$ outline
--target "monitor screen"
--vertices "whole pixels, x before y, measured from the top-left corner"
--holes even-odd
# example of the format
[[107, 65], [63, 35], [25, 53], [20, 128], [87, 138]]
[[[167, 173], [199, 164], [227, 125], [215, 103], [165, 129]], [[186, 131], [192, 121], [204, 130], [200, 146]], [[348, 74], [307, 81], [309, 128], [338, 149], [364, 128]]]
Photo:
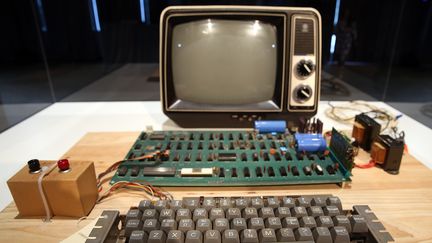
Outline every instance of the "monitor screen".
[[277, 29], [275, 25], [267, 22], [253, 19], [247, 20], [237, 20], [209, 18], [190, 21], [173, 26], [171, 48], [172, 78], [175, 96], [179, 102], [179, 108], [196, 109], [203, 106], [207, 109], [236, 108], [243, 107], [243, 109], [278, 109], [278, 105], [272, 101], [277, 83], [278, 47]]

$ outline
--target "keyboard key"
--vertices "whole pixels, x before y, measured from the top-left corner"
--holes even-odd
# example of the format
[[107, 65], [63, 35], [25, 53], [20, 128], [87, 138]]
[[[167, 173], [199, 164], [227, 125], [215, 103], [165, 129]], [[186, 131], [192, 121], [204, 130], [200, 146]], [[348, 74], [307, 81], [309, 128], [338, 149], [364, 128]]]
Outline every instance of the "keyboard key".
[[310, 204], [310, 200], [304, 197], [300, 197], [296, 199], [296, 206], [304, 207], [308, 207], [312, 206]]
[[193, 220], [196, 221], [199, 219], [204, 219], [208, 218], [208, 214], [206, 209], [202, 208], [196, 208], [193, 212]]
[[243, 230], [247, 228], [246, 220], [243, 218], [234, 218], [233, 220], [232, 218], [231, 225], [231, 229], [233, 229], [239, 231]]
[[318, 206], [322, 207], [327, 205], [326, 202], [326, 200], [324, 198], [320, 197], [314, 197], [311, 201], [311, 205], [314, 206]]
[[314, 218], [314, 217], [309, 216], [305, 216], [301, 218], [300, 218], [299, 222], [301, 227], [304, 227], [313, 228], [317, 226], [316, 222]]
[[296, 206], [295, 204], [295, 200], [293, 198], [289, 197], [283, 197], [282, 204], [285, 207], [292, 208]]
[[196, 230], [191, 230], [187, 232], [186, 235], [185, 243], [202, 243], [203, 241], [203, 237], [201, 232]]
[[243, 218], [248, 219], [258, 217], [258, 213], [256, 208], [250, 207], [244, 209], [242, 214]]
[[300, 227], [296, 229], [295, 228], [294, 233], [295, 237], [297, 241], [311, 241], [313, 240], [313, 236], [311, 231], [310, 228], [302, 227]]
[[175, 215], [174, 210], [165, 208], [163, 209], [161, 209], [160, 212], [159, 220], [161, 221], [165, 219], [174, 219]]
[[218, 231], [221, 232], [225, 231], [225, 230], [229, 229], [229, 223], [228, 219], [224, 218], [217, 218], [219, 219], [215, 219], [213, 225], [213, 229]]
[[216, 202], [214, 198], [204, 198], [203, 203], [203, 209], [204, 207], [207, 211], [211, 209], [216, 207]]
[[158, 230], [160, 225], [159, 224], [158, 220], [154, 219], [146, 219], [144, 222], [143, 226], [143, 230], [147, 232], [150, 232], [154, 230]]
[[215, 230], [209, 230], [205, 232], [204, 237], [204, 242], [207, 243], [221, 243], [221, 235], [219, 231]]
[[229, 198], [222, 198], [221, 200], [220, 198], [219, 204], [222, 209], [226, 210], [233, 207], [232, 200]]
[[241, 242], [244, 243], [258, 243], [258, 235], [256, 230], [252, 229], [246, 229], [242, 231], [241, 236]]
[[274, 209], [280, 206], [280, 200], [276, 197], [270, 197], [265, 201], [266, 203], [266, 207], [269, 207]]
[[342, 210], [342, 205], [341, 201], [338, 197], [332, 196], [327, 198], [326, 202], [328, 206], [336, 206], [341, 212]]
[[264, 207], [264, 203], [262, 198], [252, 198], [251, 201], [251, 206], [257, 209], [259, 209], [263, 207]]
[[346, 228], [349, 233], [351, 233], [351, 224], [347, 216], [343, 215], [338, 215], [334, 217], [333, 218], [333, 222], [335, 226], [342, 226]]
[[316, 218], [316, 220], [317, 226], [321, 227], [325, 227], [329, 228], [334, 226], [334, 224], [332, 218], [329, 216], [320, 216]]
[[125, 220], [127, 221], [131, 219], [139, 219], [139, 221], [142, 217], [142, 212], [138, 209], [131, 209], [127, 212]]
[[280, 207], [275, 210], [275, 216], [281, 218], [290, 217], [291, 215], [290, 209], [287, 207]]
[[243, 198], [238, 198], [240, 199], [236, 199], [235, 202], [235, 207], [240, 209], [241, 210], [249, 206], [249, 203], [247, 199]]
[[145, 221], [147, 219], [155, 219], [159, 218], [159, 213], [155, 210], [157, 209], [148, 209], [144, 210], [144, 211], [142, 215], [142, 221]]
[[131, 219], [127, 221], [125, 227], [125, 236], [128, 237], [130, 236], [133, 231], [137, 230], [141, 230], [142, 226], [142, 222], [138, 219]]
[[308, 216], [307, 212], [305, 208], [306, 207], [299, 206], [297, 206], [291, 209], [291, 215], [294, 217], [300, 218], [304, 216]]
[[355, 233], [361, 233], [368, 232], [368, 229], [365, 218], [363, 216], [357, 215], [351, 215], [353, 216], [349, 217], [349, 220], [351, 224], [352, 232]]
[[227, 210], [226, 217], [229, 220], [236, 218], [241, 218], [241, 213], [239, 208], [230, 208]]
[[128, 243], [143, 243], [147, 242], [148, 236], [149, 235], [145, 232], [141, 230], [135, 230], [131, 232]]
[[173, 219], [165, 219], [161, 221], [161, 225], [160, 229], [166, 233], [167, 233], [172, 230], [176, 230], [177, 228], [177, 222]]
[[265, 228], [267, 229], [262, 229], [259, 234], [259, 242], [276, 242], [277, 240], [276, 234], [274, 229]]
[[174, 209], [172, 210], [176, 211], [181, 208], [183, 207], [183, 200], [174, 200], [170, 201], [169, 205], [171, 209]]
[[168, 204], [168, 201], [166, 200], [159, 200], [155, 202], [154, 207], [159, 213], [162, 209], [166, 209]]
[[223, 218], [225, 217], [225, 213], [223, 209], [221, 208], [213, 208], [210, 210], [210, 214], [209, 217], [211, 221], [212, 219], [212, 221], [218, 218]]
[[184, 198], [183, 201], [183, 205], [185, 205], [185, 207], [192, 211], [196, 208], [198, 208], [200, 200], [200, 198], [199, 197], [196, 197], [192, 198]]
[[335, 226], [330, 229], [330, 232], [332, 236], [334, 243], [349, 243], [350, 241], [350, 237], [348, 232], [346, 228], [341, 226]]
[[166, 235], [163, 231], [159, 230], [154, 230], [150, 232], [149, 235], [147, 243], [158, 243], [165, 242], [166, 240]]
[[153, 205], [150, 200], [141, 200], [138, 206], [139, 210], [144, 211], [147, 209], [152, 209], [153, 207]]
[[279, 230], [278, 229], [276, 233], [277, 237], [277, 240], [280, 242], [290, 242], [295, 241], [295, 238], [293, 230], [290, 228], [283, 228]]
[[248, 228], [251, 229], [255, 229], [257, 230], [265, 228], [264, 222], [263, 218], [261, 218], [255, 217], [257, 218], [253, 218], [249, 219], [248, 224]]
[[264, 207], [259, 210], [259, 217], [265, 218], [264, 219], [269, 217], [273, 217], [275, 216], [274, 213], [273, 209], [269, 207]]
[[315, 239], [315, 243], [333, 243], [333, 242], [330, 231], [325, 227], [317, 227], [312, 230], [313, 235], [314, 239]]
[[198, 219], [196, 222], [196, 230], [201, 231], [199, 232], [204, 232], [208, 230], [211, 230], [212, 228], [212, 222], [208, 219]]
[[172, 230], [168, 232], [167, 237], [166, 243], [183, 243], [184, 241], [184, 236], [183, 232], [182, 232], [178, 230]]
[[266, 219], [265, 220], [265, 224], [266, 228], [277, 229], [283, 228], [282, 227], [282, 226], [280, 218], [274, 217], [270, 217]]
[[333, 216], [340, 215], [340, 212], [337, 206], [325, 206], [327, 207], [323, 207], [323, 211], [326, 216]]
[[178, 209], [176, 213], [176, 221], [178, 221], [182, 219], [191, 219], [191, 211], [188, 209]]
[[222, 238], [222, 242], [225, 243], [240, 243], [239, 235], [237, 231], [235, 230], [225, 230], [223, 233]]
[[282, 222], [283, 227], [286, 228], [296, 229], [296, 228], [300, 227], [298, 219], [295, 217], [287, 217], [283, 219]]
[[307, 209], [308, 215], [314, 217], [320, 216], [324, 216], [324, 213], [321, 207], [319, 206], [312, 206], [308, 208]]
[[193, 219], [181, 219], [178, 224], [178, 230], [182, 231], [184, 233], [190, 230], [194, 230], [195, 229], [195, 225], [194, 221], [191, 220]]

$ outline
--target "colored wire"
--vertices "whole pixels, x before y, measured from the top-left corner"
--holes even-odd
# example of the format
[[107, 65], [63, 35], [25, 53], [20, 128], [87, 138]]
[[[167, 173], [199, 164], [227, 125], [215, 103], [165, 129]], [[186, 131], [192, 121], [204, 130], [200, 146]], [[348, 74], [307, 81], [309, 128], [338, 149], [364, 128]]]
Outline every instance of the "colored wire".
[[148, 196], [155, 197], [164, 200], [169, 199], [167, 200], [172, 200], [173, 198], [171, 194], [157, 187], [152, 186], [150, 183], [142, 181], [140, 182], [119, 181], [115, 183], [114, 183], [110, 188], [99, 196], [98, 203], [109, 196], [114, 192], [120, 189], [131, 189], [140, 191], [144, 191]]
[[366, 169], [370, 168], [375, 167], [376, 164], [374, 160], [370, 160], [369, 163], [365, 164], [355, 164], [356, 169], [357, 168]]
[[[104, 171], [97, 176], [97, 182], [98, 192], [101, 193], [97, 202], [99, 203], [101, 201], [105, 198], [109, 196], [114, 192], [120, 189], [129, 189], [143, 191], [148, 195], [152, 197], [156, 197], [160, 199], [167, 199], [172, 200], [173, 198], [171, 194], [157, 187], [155, 187], [148, 182], [144, 181], [132, 181], [134, 182], [126, 181], [119, 181], [110, 186], [106, 191], [102, 193], [103, 189], [102, 185], [105, 181], [103, 178], [108, 174], [112, 172], [117, 170], [121, 164], [125, 162], [130, 160], [159, 159], [163, 156], [169, 156], [170, 150], [160, 151], [158, 150], [153, 152], [137, 157], [130, 159], [118, 161], [114, 163]], [[150, 165], [153, 166], [157, 165], [159, 163], [154, 163]]]
[[[169, 156], [170, 151], [168, 150], [161, 151], [157, 150], [157, 151], [152, 152], [141, 156], [130, 159], [118, 161], [114, 163], [103, 172], [98, 175], [97, 178], [97, 182], [98, 188], [101, 187], [102, 182], [102, 178], [108, 174], [118, 169], [119, 166], [123, 163], [130, 160], [140, 160], [149, 159], [162, 156]], [[153, 167], [156, 164], [152, 164]]]
[[368, 103], [363, 101], [352, 101], [347, 104], [341, 105], [334, 105], [330, 102], [328, 102], [329, 107], [325, 112], [326, 116], [332, 119], [342, 123], [349, 124], [354, 124], [355, 115], [360, 114], [366, 114], [372, 117], [371, 118], [380, 120], [385, 123], [384, 127], [381, 130], [382, 132], [390, 128], [397, 126], [397, 118], [387, 111], [385, 109], [379, 108]]

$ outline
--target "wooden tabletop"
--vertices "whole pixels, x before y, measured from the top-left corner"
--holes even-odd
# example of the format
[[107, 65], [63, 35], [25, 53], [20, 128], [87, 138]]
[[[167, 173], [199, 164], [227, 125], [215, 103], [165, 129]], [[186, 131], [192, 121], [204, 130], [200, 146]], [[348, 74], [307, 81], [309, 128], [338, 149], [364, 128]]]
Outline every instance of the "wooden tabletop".
[[[354, 168], [351, 186], [341, 188], [335, 184], [323, 185], [247, 187], [186, 187], [165, 187], [176, 199], [186, 196], [198, 196], [287, 195], [314, 194], [331, 194], [341, 197], [344, 209], [351, 209], [353, 205], [368, 204], [397, 242], [432, 242], [432, 172], [419, 162], [409, 155], [404, 155], [399, 175], [391, 175], [377, 168], [363, 169]], [[13, 202], [0, 213], [0, 242], [58, 242], [79, 230], [106, 209], [118, 209], [122, 213], [126, 213], [130, 206], [134, 206], [147, 195], [141, 192], [123, 190], [116, 193], [95, 206], [87, 219], [78, 223], [78, 219], [56, 217], [49, 223], [43, 223], [41, 219], [26, 219], [18, 218], [18, 212]], [[134, 142], [139, 132], [108, 132], [106, 133], [88, 133], [62, 157], [72, 160], [94, 160], [97, 174], [114, 162], [123, 159], [125, 155]], [[368, 160], [368, 154], [361, 152], [356, 159], [357, 164]]]

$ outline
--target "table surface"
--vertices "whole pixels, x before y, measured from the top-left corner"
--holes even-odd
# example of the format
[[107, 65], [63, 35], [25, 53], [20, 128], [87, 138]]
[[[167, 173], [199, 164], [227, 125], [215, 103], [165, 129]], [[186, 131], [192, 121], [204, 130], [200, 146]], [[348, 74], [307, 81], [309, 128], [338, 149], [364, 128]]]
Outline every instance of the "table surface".
[[[198, 187], [194, 188], [176, 187], [163, 188], [172, 194], [176, 199], [187, 196], [216, 196], [289, 195], [312, 194], [331, 194], [339, 196], [342, 200], [344, 209], [349, 209], [354, 205], [368, 204], [389, 231], [398, 242], [416, 242], [432, 240], [432, 198], [432, 171], [428, 169], [409, 155], [404, 155], [403, 164], [399, 176], [391, 175], [377, 168], [353, 170], [353, 180], [349, 187], [341, 188], [335, 184], [323, 185], [284, 186], [210, 188]], [[54, 218], [51, 223], [44, 223], [39, 219], [16, 219], [18, 213], [13, 203], [0, 213], [0, 242], [11, 239], [19, 235], [19, 240], [39, 242], [56, 242], [72, 234], [95, 218], [105, 209], [118, 209], [122, 213], [126, 213], [130, 206], [135, 206], [146, 197], [142, 192], [132, 191], [120, 191], [95, 206], [88, 218], [77, 225], [78, 219]], [[81, 140], [62, 156], [71, 160], [90, 160], [95, 162], [97, 173], [102, 171], [110, 164], [123, 158], [138, 135], [138, 132], [112, 132], [110, 133], [88, 133]], [[368, 155], [362, 151], [356, 162], [368, 161]]]
[[[111, 163], [124, 157], [140, 131], [145, 130], [146, 126], [152, 125], [155, 130], [173, 130], [179, 128], [161, 113], [159, 102], [93, 102], [89, 103], [57, 103], [14, 127], [0, 134], [0, 163], [2, 163], [0, 191], [1, 199], [0, 209], [12, 200], [4, 182], [24, 165], [29, 158], [50, 159], [54, 160], [64, 156], [77, 160], [90, 160], [95, 161], [97, 171], [100, 171]], [[400, 118], [399, 127], [407, 133], [406, 140], [410, 150], [410, 155], [405, 155], [399, 175], [393, 176], [375, 168], [365, 170], [355, 169], [351, 188], [342, 188], [334, 185], [256, 187], [208, 188], [171, 188], [167, 189], [177, 198], [193, 195], [278, 195], [313, 194], [333, 194], [341, 197], [345, 210], [356, 204], [369, 204], [374, 211], [398, 242], [432, 241], [432, 188], [432, 171], [423, 165], [432, 166], [432, 161], [429, 155], [430, 145], [427, 140], [432, 134], [432, 130], [424, 126], [407, 116]], [[0, 241], [10, 240], [23, 241], [41, 241], [56, 242], [73, 233], [97, 216], [105, 209], [120, 209], [124, 214], [129, 207], [138, 203], [145, 196], [138, 192], [120, 192], [95, 207], [88, 219], [78, 224], [76, 219], [66, 219], [56, 218], [50, 223], [42, 223], [40, 219], [16, 219], [18, 213], [12, 203], [0, 213]], [[324, 129], [327, 130], [334, 126], [339, 129], [346, 130], [351, 126], [330, 121], [323, 113], [327, 107], [326, 102], [321, 102], [318, 117], [324, 121]], [[387, 109], [398, 115], [398, 112], [380, 101], [373, 104]], [[367, 154], [360, 154], [359, 161], [368, 161]]]

